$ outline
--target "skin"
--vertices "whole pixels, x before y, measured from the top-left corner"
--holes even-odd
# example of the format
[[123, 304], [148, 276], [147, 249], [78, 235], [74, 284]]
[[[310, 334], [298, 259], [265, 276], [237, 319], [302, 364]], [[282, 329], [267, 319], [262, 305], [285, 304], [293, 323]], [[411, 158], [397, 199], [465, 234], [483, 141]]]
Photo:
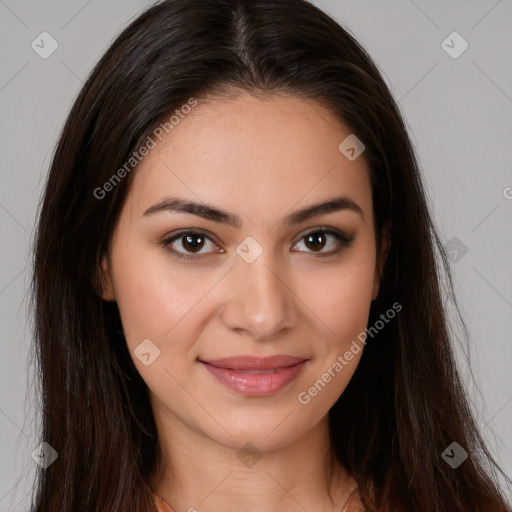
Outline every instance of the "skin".
[[[261, 100], [242, 92], [234, 96], [216, 96], [200, 102], [145, 158], [138, 167], [102, 265], [105, 281], [102, 298], [118, 302], [128, 347], [138, 371], [147, 384], [164, 458], [163, 467], [151, 476], [152, 488], [177, 511], [196, 510], [203, 512], [242, 509], [246, 511], [339, 511], [356, 483], [338, 463], [331, 463], [327, 412], [346, 387], [362, 355], [362, 350], [306, 405], [299, 402], [298, 394], [309, 389], [366, 328], [371, 302], [378, 294], [381, 265], [376, 250], [369, 171], [364, 155], [350, 162], [337, 147], [351, 132], [318, 103], [287, 95], [273, 95]], [[263, 398], [241, 395], [219, 383], [198, 361], [244, 354], [263, 356], [285, 354], [309, 359], [295, 380], [274, 395]], [[190, 213], [165, 211], [145, 216], [145, 210], [170, 196], [211, 204], [241, 217], [241, 227], [228, 226]], [[178, 231], [193, 228], [208, 232], [198, 258], [186, 262], [172, 255], [162, 242]], [[282, 219], [302, 208], [343, 195], [361, 207], [362, 215], [348, 209], [322, 214], [289, 227]], [[324, 255], [339, 247], [336, 238], [327, 233], [324, 245], [314, 248], [303, 235], [325, 225], [353, 236], [355, 240], [337, 254]], [[148, 337], [160, 350], [160, 355], [147, 367], [133, 354], [137, 346]], [[250, 235], [264, 251], [253, 263], [247, 263], [235, 250]], [[260, 459], [250, 468], [236, 455], [248, 441], [257, 448]], [[196, 254], [179, 238], [169, 245], [183, 254]]]

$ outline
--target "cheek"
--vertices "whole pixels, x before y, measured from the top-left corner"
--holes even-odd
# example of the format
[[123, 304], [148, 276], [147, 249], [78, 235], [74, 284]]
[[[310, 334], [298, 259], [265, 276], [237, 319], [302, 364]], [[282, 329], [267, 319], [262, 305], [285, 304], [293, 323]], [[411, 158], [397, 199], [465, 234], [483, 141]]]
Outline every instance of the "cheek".
[[[128, 346], [131, 352], [145, 339], [150, 339], [164, 352], [177, 352], [186, 347], [188, 338], [193, 338], [193, 333], [183, 332], [184, 327], [190, 326], [191, 313], [198, 302], [208, 291], [209, 283], [198, 278], [191, 282], [189, 275], [172, 266], [163, 248], [142, 249], [143, 243], [134, 243], [124, 248], [119, 247], [116, 258], [113, 262], [115, 270], [115, 289], [117, 301]], [[180, 340], [180, 343], [166, 343], [171, 338]]]
[[311, 291], [307, 296], [307, 303], [312, 305], [312, 309], [319, 320], [315, 322], [321, 330], [313, 336], [314, 342], [314, 362], [305, 376], [297, 397], [302, 411], [308, 413], [310, 418], [322, 417], [333, 405], [346, 388], [359, 364], [364, 348], [361, 335], [367, 327], [373, 287], [374, 261], [371, 256], [355, 255], [342, 265], [314, 280], [316, 287], [310, 287]]
[[338, 264], [334, 265], [329, 271], [324, 270], [301, 280], [300, 296], [318, 318], [323, 332], [328, 335], [324, 338], [323, 352], [342, 351], [366, 328], [372, 299], [375, 270], [375, 256], [372, 250], [372, 243], [358, 245], [358, 249], [346, 254], [346, 258]]

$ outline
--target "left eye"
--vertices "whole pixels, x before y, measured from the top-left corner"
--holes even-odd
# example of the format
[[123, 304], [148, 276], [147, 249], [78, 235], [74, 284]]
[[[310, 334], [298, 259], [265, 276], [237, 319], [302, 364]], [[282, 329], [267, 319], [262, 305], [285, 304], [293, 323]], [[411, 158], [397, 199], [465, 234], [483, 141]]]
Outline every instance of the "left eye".
[[[302, 236], [302, 237], [297, 245], [301, 243], [304, 239], [304, 245], [314, 253], [319, 253], [320, 255], [329, 254], [334, 254], [340, 252], [342, 248], [349, 247], [352, 243], [355, 237], [350, 237], [341, 232], [336, 231], [329, 228], [318, 228]], [[323, 251], [329, 241], [329, 237], [334, 238], [334, 246], [331, 250]], [[332, 248], [333, 243], [331, 243]]]

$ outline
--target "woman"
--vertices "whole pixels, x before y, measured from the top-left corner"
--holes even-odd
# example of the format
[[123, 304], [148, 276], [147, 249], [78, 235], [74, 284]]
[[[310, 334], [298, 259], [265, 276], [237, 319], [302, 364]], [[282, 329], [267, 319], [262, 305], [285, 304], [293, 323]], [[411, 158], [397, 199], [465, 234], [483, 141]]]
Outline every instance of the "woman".
[[35, 246], [34, 283], [36, 346], [41, 379], [43, 423], [42, 438], [59, 456], [39, 474], [33, 512], [194, 510], [381, 511], [506, 511], [507, 505], [497, 482], [498, 468], [479, 434], [452, 356], [443, 293], [453, 295], [449, 268], [431, 219], [415, 157], [399, 111], [374, 64], [356, 41], [332, 19], [304, 0], [167, 0], [148, 9], [120, 34], [93, 71], [72, 107], [55, 152], [43, 198]]

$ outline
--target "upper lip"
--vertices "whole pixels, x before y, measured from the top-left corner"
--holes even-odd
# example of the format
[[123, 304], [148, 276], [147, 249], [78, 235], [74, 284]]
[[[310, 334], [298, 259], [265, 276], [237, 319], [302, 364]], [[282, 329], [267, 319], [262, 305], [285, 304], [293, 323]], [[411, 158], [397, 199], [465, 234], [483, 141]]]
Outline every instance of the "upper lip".
[[201, 360], [204, 363], [217, 367], [235, 370], [263, 370], [281, 368], [297, 365], [307, 359], [286, 355], [278, 355], [266, 357], [246, 355], [237, 356], [217, 359]]

